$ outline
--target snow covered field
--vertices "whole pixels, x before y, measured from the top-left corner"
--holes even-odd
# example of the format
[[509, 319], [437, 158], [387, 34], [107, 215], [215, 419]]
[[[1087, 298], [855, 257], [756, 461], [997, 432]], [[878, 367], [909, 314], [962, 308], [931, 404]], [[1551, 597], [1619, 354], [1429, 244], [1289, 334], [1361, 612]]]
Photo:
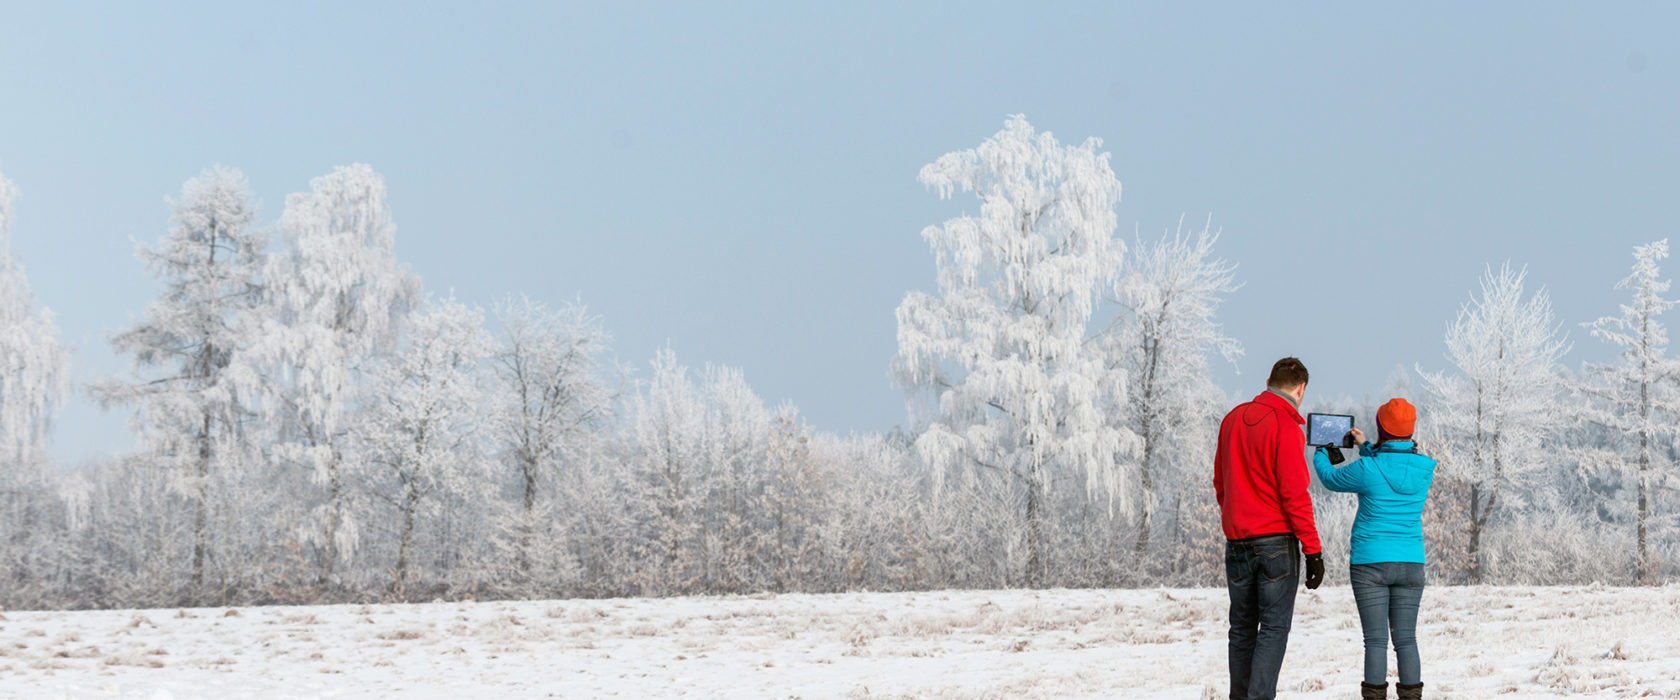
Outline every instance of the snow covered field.
[[[1056, 590], [861, 594], [83, 612], [5, 612], [0, 622], [0, 696], [11, 698], [312, 698], [316, 697], [489, 698], [697, 696], [702, 697], [1050, 697], [1221, 698], [1226, 677], [1223, 590]], [[1427, 591], [1419, 636], [1430, 697], [1680, 697], [1680, 585], [1657, 588], [1432, 588]], [[1357, 618], [1349, 590], [1341, 587], [1302, 593], [1280, 690], [1289, 698], [1346, 698], [1356, 696], [1361, 654]]]

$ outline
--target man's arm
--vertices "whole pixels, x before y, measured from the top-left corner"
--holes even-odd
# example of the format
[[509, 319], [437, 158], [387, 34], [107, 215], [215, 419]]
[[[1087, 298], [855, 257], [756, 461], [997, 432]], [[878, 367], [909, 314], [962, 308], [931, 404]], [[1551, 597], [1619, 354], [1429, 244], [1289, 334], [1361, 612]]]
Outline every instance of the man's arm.
[[1224, 487], [1223, 478], [1225, 462], [1228, 457], [1226, 446], [1224, 425], [1223, 420], [1217, 438], [1217, 443], [1213, 469], [1213, 483], [1216, 495], [1216, 501], [1223, 509], [1224, 495]]
[[1297, 538], [1301, 541], [1304, 553], [1309, 555], [1321, 552], [1321, 546], [1314, 519], [1311, 499], [1308, 489], [1309, 480], [1305, 458], [1305, 438], [1300, 429], [1294, 425], [1284, 422], [1277, 441], [1278, 451], [1274, 459], [1280, 502], [1286, 520]]

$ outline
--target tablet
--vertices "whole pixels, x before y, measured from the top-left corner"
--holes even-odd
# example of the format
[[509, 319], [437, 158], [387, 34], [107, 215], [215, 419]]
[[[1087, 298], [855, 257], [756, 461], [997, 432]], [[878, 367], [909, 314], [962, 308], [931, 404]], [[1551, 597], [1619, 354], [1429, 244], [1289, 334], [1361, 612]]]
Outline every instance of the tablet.
[[1326, 445], [1342, 445], [1344, 436], [1353, 429], [1353, 415], [1310, 413], [1308, 417], [1308, 444], [1313, 446]]

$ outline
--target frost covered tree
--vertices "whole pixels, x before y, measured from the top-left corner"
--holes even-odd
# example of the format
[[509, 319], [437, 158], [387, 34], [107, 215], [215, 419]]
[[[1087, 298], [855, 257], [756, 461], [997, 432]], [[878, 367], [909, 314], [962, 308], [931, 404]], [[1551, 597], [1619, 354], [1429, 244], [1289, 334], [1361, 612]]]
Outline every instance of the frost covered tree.
[[638, 393], [633, 402], [629, 439], [635, 475], [632, 501], [644, 510], [644, 528], [635, 545], [639, 568], [631, 580], [644, 593], [680, 593], [694, 588], [703, 578], [702, 563], [698, 560], [696, 538], [700, 530], [700, 476], [705, 406], [685, 367], [678, 364], [674, 352], [668, 348], [657, 353], [646, 391]]
[[1584, 417], [1608, 430], [1614, 442], [1582, 453], [1584, 464], [1612, 472], [1620, 481], [1633, 483], [1637, 578], [1644, 583], [1654, 579], [1656, 572], [1647, 544], [1653, 509], [1652, 499], [1660, 480], [1659, 469], [1664, 463], [1664, 447], [1680, 435], [1680, 364], [1667, 355], [1668, 339], [1661, 315], [1677, 303], [1666, 296], [1672, 282], [1661, 278], [1660, 263], [1669, 256], [1668, 240], [1664, 239], [1635, 247], [1632, 273], [1615, 286], [1628, 291], [1632, 298], [1620, 307], [1621, 313], [1586, 324], [1592, 335], [1622, 350], [1619, 360], [1610, 364], [1588, 364], [1581, 388], [1590, 399], [1584, 406]]
[[0, 603], [10, 606], [35, 604], [47, 594], [57, 568], [51, 563], [68, 561], [59, 552], [52, 522], [45, 516], [55, 502], [52, 479], [43, 468], [45, 439], [68, 384], [68, 354], [59, 342], [51, 310], [36, 307], [24, 270], [13, 256], [10, 243], [16, 187], [0, 173], [0, 533], [0, 585], [6, 592]]
[[1508, 263], [1497, 272], [1488, 267], [1480, 283], [1480, 296], [1463, 305], [1446, 334], [1447, 358], [1456, 368], [1456, 373], [1421, 373], [1433, 408], [1434, 435], [1442, 441], [1442, 467], [1467, 485], [1469, 574], [1473, 584], [1482, 582], [1482, 537], [1491, 518], [1509, 499], [1514, 478], [1540, 470], [1549, 463], [1543, 442], [1555, 427], [1553, 399], [1557, 395], [1559, 360], [1569, 346], [1560, 334], [1547, 293], [1542, 289], [1524, 298], [1525, 270], [1513, 270]]
[[1240, 288], [1234, 278], [1235, 266], [1212, 255], [1219, 235], [1207, 226], [1193, 236], [1184, 232], [1182, 218], [1176, 231], [1157, 242], [1136, 244], [1121, 273], [1115, 302], [1121, 311], [1095, 339], [1109, 369], [1125, 373], [1127, 401], [1111, 407], [1110, 421], [1118, 428], [1136, 435], [1142, 441], [1135, 459], [1137, 528], [1134, 550], [1140, 560], [1149, 549], [1159, 497], [1174, 484], [1197, 483], [1183, 467], [1209, 464], [1223, 396], [1210, 377], [1207, 358], [1213, 354], [1234, 363], [1243, 355], [1239, 343], [1223, 334], [1214, 316], [1222, 297]]
[[247, 427], [249, 412], [243, 399], [256, 389], [255, 378], [233, 359], [245, 350], [261, 291], [260, 278], [268, 237], [251, 226], [256, 209], [244, 176], [237, 170], [218, 165], [187, 181], [174, 205], [171, 231], [154, 247], [139, 246], [138, 255], [149, 270], [164, 283], [164, 293], [147, 307], [143, 319], [111, 340], [116, 351], [134, 355], [133, 379], [103, 381], [94, 388], [102, 403], [135, 406], [133, 425], [142, 438], [148, 460], [165, 473], [171, 490], [185, 497], [193, 509], [191, 583], [195, 595], [202, 596], [211, 536], [212, 489], [220, 477], [236, 478], [255, 462], [256, 445]]
[[482, 370], [492, 351], [492, 340], [483, 327], [483, 313], [450, 299], [434, 301], [409, 317], [402, 350], [381, 356], [368, 370], [363, 403], [352, 439], [363, 462], [372, 495], [394, 508], [399, 519], [393, 586], [398, 598], [404, 598], [410, 578], [417, 522], [436, 505], [440, 494], [473, 494], [466, 501], [483, 501], [489, 477], [483, 427], [487, 417], [487, 391]]
[[697, 495], [702, 498], [701, 549], [703, 580], [708, 588], [736, 592], [760, 588], [768, 571], [764, 522], [760, 515], [766, 507], [763, 498], [768, 469], [767, 447], [770, 436], [770, 415], [739, 369], [709, 365], [702, 373], [701, 395], [704, 405]]
[[[891, 435], [815, 433], [808, 442], [819, 475], [827, 475], [824, 502], [833, 510], [825, 539], [831, 562], [824, 568], [830, 590], [891, 589], [925, 589], [940, 572], [934, 560], [942, 555], [957, 559], [971, 553], [954, 548], [936, 547], [928, 533], [933, 530], [946, 537], [967, 534], [954, 528], [935, 529], [928, 525], [933, 513], [949, 513], [930, 501], [969, 495], [952, 493], [953, 489], [929, 494], [927, 467], [912, 456], [908, 436], [895, 430]], [[946, 586], [962, 585], [958, 577], [948, 576], [939, 581]]]
[[819, 576], [821, 569], [816, 565], [822, 538], [822, 496], [826, 489], [825, 476], [812, 452], [809, 428], [801, 422], [796, 409], [786, 406], [776, 412], [771, 424], [767, 454], [770, 473], [764, 497], [769, 522], [765, 538], [772, 585], [775, 591], [803, 590]]
[[11, 252], [10, 231], [14, 216], [15, 185], [0, 173], [0, 461], [9, 466], [32, 464], [40, 458], [46, 435], [68, 385], [68, 353], [59, 343], [52, 312], [44, 308], [37, 309], [25, 273]]
[[519, 475], [521, 506], [515, 528], [516, 567], [522, 577], [533, 577], [533, 535], [555, 516], [540, 509], [546, 494], [553, 494], [560, 470], [581, 468], [593, 442], [609, 421], [617, 394], [602, 375], [603, 360], [610, 338], [597, 317], [590, 315], [580, 303], [553, 309], [523, 297], [505, 301], [495, 312], [504, 333], [490, 362], [500, 383], [502, 402], [490, 423], [498, 451]]
[[271, 374], [273, 417], [279, 430], [272, 449], [275, 459], [300, 468], [325, 491], [324, 500], [311, 514], [304, 535], [316, 548], [319, 581], [330, 582], [340, 559], [352, 555], [358, 538], [356, 522], [347, 519], [344, 473], [346, 432], [354, 413], [359, 371], [380, 353], [391, 347], [402, 320], [419, 295], [420, 283], [393, 255], [395, 234], [383, 179], [369, 166], [355, 163], [311, 180], [311, 192], [290, 194], [280, 221], [285, 247], [266, 266], [269, 304], [260, 347], [262, 360]]
[[939, 295], [910, 292], [897, 309], [898, 347], [891, 374], [906, 395], [913, 422], [924, 427], [916, 443], [917, 453], [944, 473], [983, 470], [1013, 482], [1024, 495], [1025, 583], [1043, 586], [1047, 570], [1044, 529], [1047, 494], [1060, 474], [1083, 474], [1086, 488], [1128, 505], [1118, 460], [1136, 446], [1133, 432], [1110, 423], [1100, 408], [1123, 403], [1124, 372], [1110, 368], [1085, 343], [1096, 301], [1120, 268], [1124, 245], [1113, 236], [1121, 188], [1097, 139], [1065, 147], [1048, 132], [1040, 133], [1018, 114], [977, 148], [949, 153], [921, 169], [919, 180], [947, 199], [958, 190], [975, 193], [981, 203], [979, 216], [961, 216], [922, 230], [936, 258]]

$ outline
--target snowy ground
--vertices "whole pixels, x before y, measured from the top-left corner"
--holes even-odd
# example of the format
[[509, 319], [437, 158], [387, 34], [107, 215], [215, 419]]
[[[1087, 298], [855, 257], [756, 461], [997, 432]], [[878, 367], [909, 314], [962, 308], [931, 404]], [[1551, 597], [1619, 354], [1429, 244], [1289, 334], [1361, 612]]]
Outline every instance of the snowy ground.
[[[6, 612], [0, 622], [0, 698], [276, 698], [352, 697], [461, 698], [713, 696], [744, 697], [1105, 697], [1195, 699], [1222, 696], [1225, 674], [1223, 590], [1082, 590], [1078, 591], [992, 591], [264, 608], [73, 612]], [[1428, 697], [1680, 697], [1680, 585], [1658, 588], [1431, 588], [1426, 593], [1420, 635]], [[1302, 592], [1281, 687], [1283, 697], [1327, 699], [1356, 696], [1361, 654], [1356, 612], [1348, 589]]]

